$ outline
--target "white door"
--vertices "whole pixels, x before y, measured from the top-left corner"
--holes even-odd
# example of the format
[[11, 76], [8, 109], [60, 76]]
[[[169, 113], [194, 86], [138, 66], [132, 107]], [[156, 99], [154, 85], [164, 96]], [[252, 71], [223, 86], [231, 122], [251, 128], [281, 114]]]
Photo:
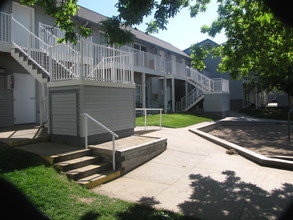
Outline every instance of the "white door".
[[[13, 9], [13, 17], [28, 30], [34, 33], [34, 9], [30, 7], [24, 6], [22, 6], [15, 2], [14, 1], [12, 5]], [[29, 46], [28, 43], [30, 43], [30, 39], [28, 33], [24, 28], [19, 25], [15, 25], [13, 31], [15, 32], [14, 37], [14, 42], [23, 47], [25, 47]]]
[[36, 96], [35, 87], [35, 80], [32, 76], [28, 74], [23, 74], [15, 73], [13, 74], [14, 78], [14, 88], [13, 92], [14, 104], [14, 124], [19, 124], [36, 123], [36, 99], [35, 94]]

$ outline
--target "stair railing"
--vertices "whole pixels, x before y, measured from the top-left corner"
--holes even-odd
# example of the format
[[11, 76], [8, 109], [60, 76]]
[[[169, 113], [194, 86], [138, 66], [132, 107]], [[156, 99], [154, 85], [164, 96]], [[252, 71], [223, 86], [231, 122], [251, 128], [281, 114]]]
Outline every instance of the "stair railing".
[[85, 144], [85, 148], [88, 149], [88, 119], [92, 121], [99, 126], [112, 135], [112, 164], [113, 170], [116, 170], [116, 165], [115, 156], [116, 152], [115, 147], [115, 138], [118, 138], [119, 136], [111, 130], [101, 123], [92, 117], [88, 114], [86, 113], [84, 113], [80, 115], [84, 117], [84, 128]]
[[184, 97], [181, 98], [181, 106], [182, 110], [185, 110], [194, 103], [198, 102], [200, 97], [203, 95], [203, 91], [196, 88], [193, 89], [187, 93]]

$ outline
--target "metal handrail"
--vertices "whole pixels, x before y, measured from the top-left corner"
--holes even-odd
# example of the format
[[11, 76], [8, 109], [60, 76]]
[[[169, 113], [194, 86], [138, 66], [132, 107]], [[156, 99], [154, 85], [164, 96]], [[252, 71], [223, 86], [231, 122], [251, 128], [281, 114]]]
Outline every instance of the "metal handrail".
[[139, 111], [144, 111], [145, 121], [145, 131], [146, 129], [146, 124], [147, 118], [146, 120], [147, 116], [147, 111], [160, 111], [160, 130], [162, 126], [162, 113], [163, 109], [161, 108], [137, 108], [134, 110]]
[[113, 170], [117, 169], [116, 168], [115, 155], [115, 138], [118, 138], [119, 136], [111, 130], [101, 123], [99, 122], [88, 114], [87, 113], [83, 113], [80, 115], [84, 117], [84, 125], [85, 143], [85, 148], [88, 149], [88, 119], [90, 119], [95, 123], [101, 127], [105, 130], [112, 135], [112, 162]]

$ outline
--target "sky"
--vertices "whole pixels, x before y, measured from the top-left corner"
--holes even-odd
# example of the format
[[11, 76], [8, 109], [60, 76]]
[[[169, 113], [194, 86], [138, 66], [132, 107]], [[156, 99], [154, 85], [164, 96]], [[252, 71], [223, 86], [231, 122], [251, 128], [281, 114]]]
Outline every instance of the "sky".
[[[192, 44], [200, 42], [208, 38], [214, 41], [219, 44], [223, 43], [227, 40], [223, 33], [219, 34], [214, 38], [200, 32], [201, 26], [211, 24], [213, 20], [217, 19], [217, 8], [216, 1], [214, 0], [208, 7], [207, 11], [205, 13], [201, 13], [195, 18], [190, 18], [189, 11], [186, 9], [181, 10], [174, 18], [170, 19], [167, 26], [167, 30], [161, 31], [160, 29], [159, 33], [153, 34], [152, 35], [173, 45], [182, 50], [183, 50], [191, 46]], [[84, 7], [108, 17], [118, 14], [117, 10], [114, 5], [117, 3], [117, 0], [79, 0], [78, 4]], [[135, 27], [140, 30], [145, 32], [146, 28], [145, 22], [146, 23], [150, 21], [151, 17], [147, 17], [141, 25]]]

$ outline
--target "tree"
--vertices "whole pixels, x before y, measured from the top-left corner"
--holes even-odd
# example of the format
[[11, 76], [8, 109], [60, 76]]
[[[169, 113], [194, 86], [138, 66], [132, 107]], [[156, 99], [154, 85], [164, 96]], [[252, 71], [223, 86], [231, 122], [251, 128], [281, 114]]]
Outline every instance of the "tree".
[[291, 98], [293, 95], [293, 30], [292, 26], [287, 25], [274, 15], [270, 7], [264, 1], [254, 0], [219, 0], [218, 13], [218, 19], [214, 21], [211, 25], [202, 27], [202, 32], [207, 33], [213, 37], [219, 32], [224, 31], [228, 39], [226, 43], [215, 48], [211, 49], [204, 48], [197, 45], [192, 46], [194, 67], [203, 68], [203, 59], [207, 57], [208, 52], [212, 52], [216, 56], [222, 57], [222, 62], [219, 66], [220, 72], [231, 72], [232, 78], [244, 78], [256, 84], [258, 89], [269, 90], [277, 89], [286, 92]]

